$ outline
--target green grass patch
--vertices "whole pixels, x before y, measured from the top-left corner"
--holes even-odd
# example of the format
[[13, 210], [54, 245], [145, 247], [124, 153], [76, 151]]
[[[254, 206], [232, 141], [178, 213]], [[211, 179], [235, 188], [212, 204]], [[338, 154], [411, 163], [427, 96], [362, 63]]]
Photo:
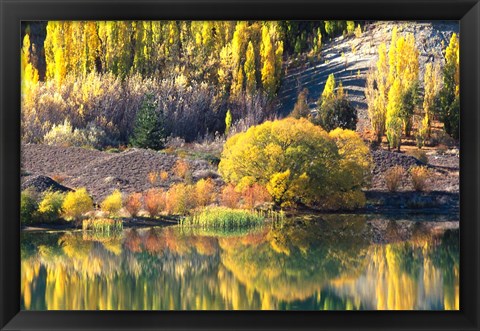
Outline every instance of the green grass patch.
[[105, 235], [110, 236], [108, 235], [113, 235], [122, 231], [123, 229], [123, 224], [122, 220], [118, 219], [110, 219], [102, 218], [100, 219], [87, 219], [82, 222], [82, 227], [83, 231], [91, 231], [98, 234]]
[[220, 229], [229, 230], [245, 228], [251, 228], [262, 224], [266, 217], [263, 212], [254, 212], [238, 209], [232, 209], [224, 207], [208, 207], [199, 212], [180, 221], [182, 226], [196, 226], [205, 229]]

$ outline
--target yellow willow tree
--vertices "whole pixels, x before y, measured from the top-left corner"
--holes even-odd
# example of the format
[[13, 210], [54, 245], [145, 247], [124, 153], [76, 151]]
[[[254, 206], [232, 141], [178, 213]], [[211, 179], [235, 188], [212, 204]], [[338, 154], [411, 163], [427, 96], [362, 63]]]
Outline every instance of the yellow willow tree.
[[297, 203], [320, 206], [327, 209], [354, 208], [363, 205], [364, 197], [360, 189], [365, 183], [365, 174], [369, 171], [371, 162], [367, 147], [354, 131], [335, 129], [330, 135], [320, 127], [303, 118], [299, 119], [289, 118], [277, 121], [268, 121], [252, 127], [245, 132], [237, 134], [228, 139], [223, 149], [219, 170], [225, 181], [241, 187], [256, 184], [266, 187], [276, 205], [289, 205]]

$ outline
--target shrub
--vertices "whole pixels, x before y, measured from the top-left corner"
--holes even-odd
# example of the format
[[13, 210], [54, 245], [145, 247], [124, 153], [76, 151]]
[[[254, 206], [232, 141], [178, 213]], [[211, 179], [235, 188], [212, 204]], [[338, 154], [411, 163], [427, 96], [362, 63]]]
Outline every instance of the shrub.
[[190, 171], [188, 163], [184, 160], [183, 159], [179, 159], [176, 163], [174, 167], [174, 174], [178, 177], [184, 179], [186, 179]]
[[125, 208], [132, 218], [138, 216], [138, 214], [142, 207], [142, 194], [140, 193], [133, 193], [129, 195], [128, 195], [124, 203]]
[[354, 33], [355, 29], [355, 22], [353, 21], [348, 21], [346, 22], [347, 28], [347, 33], [348, 35], [352, 35]]
[[389, 169], [385, 172], [385, 180], [387, 188], [390, 192], [394, 192], [397, 191], [401, 184], [404, 174], [404, 168], [401, 166], [397, 165]]
[[255, 184], [247, 186], [242, 190], [242, 197], [244, 209], [245, 208], [251, 209], [257, 206], [271, 201], [271, 197], [267, 189], [263, 186], [255, 183]]
[[93, 210], [94, 207], [92, 198], [89, 195], [86, 188], [80, 188], [75, 191], [69, 192], [66, 195], [62, 205], [62, 210], [67, 220], [73, 220], [77, 222], [80, 220], [83, 215]]
[[164, 171], [163, 171], [161, 172], [160, 173], [160, 179], [162, 182], [166, 182], [167, 181], [169, 176], [168, 172]]
[[428, 164], [428, 157], [424, 150], [417, 149], [419, 150], [414, 150], [407, 152], [407, 154], [414, 157], [421, 162], [425, 164]]
[[59, 183], [61, 183], [65, 180], [67, 176], [63, 174], [54, 174], [50, 176], [52, 177], [51, 178], [55, 181]]
[[220, 198], [220, 201], [223, 206], [234, 209], [234, 208], [238, 208], [241, 196], [239, 192], [236, 191], [235, 186], [236, 185], [231, 184], [227, 184], [222, 190]]
[[157, 181], [158, 177], [158, 173], [156, 172], [149, 172], [147, 176], [148, 180], [151, 185], [154, 185]]
[[48, 222], [57, 220], [61, 216], [63, 202], [65, 198], [65, 194], [60, 192], [52, 191], [48, 191], [44, 193], [43, 198], [38, 207], [38, 211], [39, 215], [43, 221], [47, 221]]
[[235, 209], [231, 209], [223, 207], [210, 207], [204, 209], [200, 212], [190, 217], [188, 217], [181, 223], [184, 225], [198, 226], [204, 228], [216, 228], [231, 229], [249, 227], [253, 227], [261, 224], [264, 219], [262, 215], [244, 210]]
[[314, 118], [314, 122], [317, 123], [325, 129], [325, 130], [330, 131], [336, 128], [340, 128], [354, 130], [356, 129], [357, 117], [357, 111], [349, 101], [347, 98], [343, 97], [339, 98], [328, 99], [323, 102], [315, 119]]
[[228, 110], [225, 117], [225, 135], [228, 135], [229, 132], [232, 124], [232, 115], [230, 110]]
[[20, 217], [21, 223], [28, 224], [35, 222], [35, 215], [38, 205], [38, 194], [33, 189], [29, 188], [21, 192], [20, 211]]
[[107, 213], [111, 216], [117, 216], [122, 207], [122, 195], [120, 191], [118, 190], [114, 190], [114, 192], [105, 198], [101, 204], [101, 210], [106, 213]]
[[362, 29], [359, 23], [355, 29], [354, 33], [357, 38], [360, 38], [362, 35]]
[[168, 191], [166, 197], [166, 208], [169, 214], [173, 214], [186, 215], [191, 209], [195, 208], [195, 199], [192, 198], [195, 196], [195, 190], [191, 185], [187, 185], [183, 183], [179, 183], [172, 186]]
[[146, 191], [144, 195], [144, 207], [145, 209], [148, 213], [150, 217], [154, 217], [159, 215], [161, 211], [165, 209], [165, 193], [163, 190], [159, 189], [151, 189], [147, 191]]
[[298, 119], [299, 118], [309, 118], [310, 114], [310, 111], [308, 103], [308, 96], [309, 92], [307, 88], [305, 88], [298, 94], [296, 104], [295, 102], [294, 108], [290, 116]]
[[197, 205], [202, 207], [206, 206], [210, 204], [214, 201], [215, 195], [215, 185], [212, 179], [210, 178], [206, 178], [208, 179], [202, 179], [198, 181], [195, 185], [195, 195], [196, 203]]
[[93, 125], [91, 125], [84, 129], [74, 128], [66, 118], [62, 124], [56, 125], [54, 124], [50, 130], [44, 135], [43, 140], [44, 144], [68, 147], [82, 147], [99, 148], [104, 138], [105, 133], [99, 128]]
[[424, 191], [426, 188], [426, 181], [427, 179], [430, 175], [430, 171], [424, 166], [415, 166], [410, 169], [410, 173], [413, 187], [416, 191]]
[[[245, 132], [229, 138], [225, 144], [219, 168], [219, 172], [227, 183], [244, 186], [256, 183], [266, 187], [276, 205], [299, 203], [310, 205], [320, 205], [330, 195], [339, 191], [345, 192], [360, 190], [362, 184], [366, 181], [363, 175], [369, 172], [371, 163], [368, 148], [354, 131], [340, 129], [337, 135], [331, 136], [320, 127], [313, 124], [305, 119], [296, 119], [289, 117], [282, 120], [272, 122], [268, 121], [260, 125], [252, 127]], [[360, 175], [352, 180], [348, 178], [353, 173]]]

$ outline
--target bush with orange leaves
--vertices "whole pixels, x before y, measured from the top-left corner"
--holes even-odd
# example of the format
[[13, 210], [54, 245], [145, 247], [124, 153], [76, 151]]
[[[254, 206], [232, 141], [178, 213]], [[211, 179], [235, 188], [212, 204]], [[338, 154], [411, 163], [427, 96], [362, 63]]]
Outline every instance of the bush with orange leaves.
[[165, 210], [165, 192], [161, 189], [150, 189], [145, 192], [144, 197], [144, 207], [150, 216], [150, 217], [154, 217], [159, 215], [161, 211]]
[[241, 195], [240, 193], [235, 190], [235, 185], [231, 184], [227, 184], [222, 190], [220, 197], [220, 201], [223, 206], [234, 209], [239, 207], [238, 206], [240, 201]]
[[208, 179], [202, 179], [197, 182], [195, 186], [195, 195], [197, 207], [198, 206], [204, 207], [213, 203], [215, 196], [215, 185], [212, 179], [210, 178], [206, 178]]
[[147, 176], [148, 180], [151, 185], [153, 185], [157, 182], [158, 178], [158, 173], [153, 171], [151, 172], [149, 172]]
[[166, 182], [167, 181], [169, 176], [168, 172], [164, 171], [161, 171], [160, 174], [160, 179], [162, 182]]
[[128, 195], [126, 199], [125, 198], [124, 206], [127, 211], [131, 216], [132, 217], [136, 217], [140, 211], [142, 207], [142, 194], [140, 193], [133, 193], [129, 195]]
[[271, 197], [266, 188], [259, 184], [255, 183], [255, 184], [245, 187], [242, 191], [243, 208], [251, 209], [259, 205], [263, 204], [267, 202], [271, 202]]
[[169, 214], [174, 214], [183, 215], [188, 214], [190, 210], [195, 208], [195, 188], [191, 185], [187, 185], [183, 183], [177, 183], [171, 187], [168, 191], [166, 195], [166, 209]]
[[184, 160], [183, 159], [179, 159], [176, 163], [173, 170], [174, 170], [174, 174], [178, 177], [183, 179], [187, 179], [186, 178], [190, 171], [188, 163]]

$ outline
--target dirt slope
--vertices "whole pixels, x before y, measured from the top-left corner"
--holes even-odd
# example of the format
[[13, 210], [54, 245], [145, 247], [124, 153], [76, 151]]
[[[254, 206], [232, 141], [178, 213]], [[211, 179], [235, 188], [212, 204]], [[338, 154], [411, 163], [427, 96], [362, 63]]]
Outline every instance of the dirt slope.
[[[22, 145], [22, 182], [25, 183], [38, 174], [55, 178], [62, 177], [61, 184], [70, 188], [86, 187], [96, 201], [102, 199], [116, 188], [120, 188], [123, 193], [140, 192], [153, 187], [148, 178], [150, 172], [166, 171], [169, 175], [165, 182], [156, 181], [155, 187], [161, 187], [166, 188], [182, 179], [175, 176], [173, 169], [178, 159], [176, 156], [150, 150], [132, 149], [119, 153], [112, 153], [73, 147], [68, 148], [36, 144]], [[188, 161], [194, 181], [206, 176], [217, 177], [213, 167], [206, 160], [190, 160]]]

